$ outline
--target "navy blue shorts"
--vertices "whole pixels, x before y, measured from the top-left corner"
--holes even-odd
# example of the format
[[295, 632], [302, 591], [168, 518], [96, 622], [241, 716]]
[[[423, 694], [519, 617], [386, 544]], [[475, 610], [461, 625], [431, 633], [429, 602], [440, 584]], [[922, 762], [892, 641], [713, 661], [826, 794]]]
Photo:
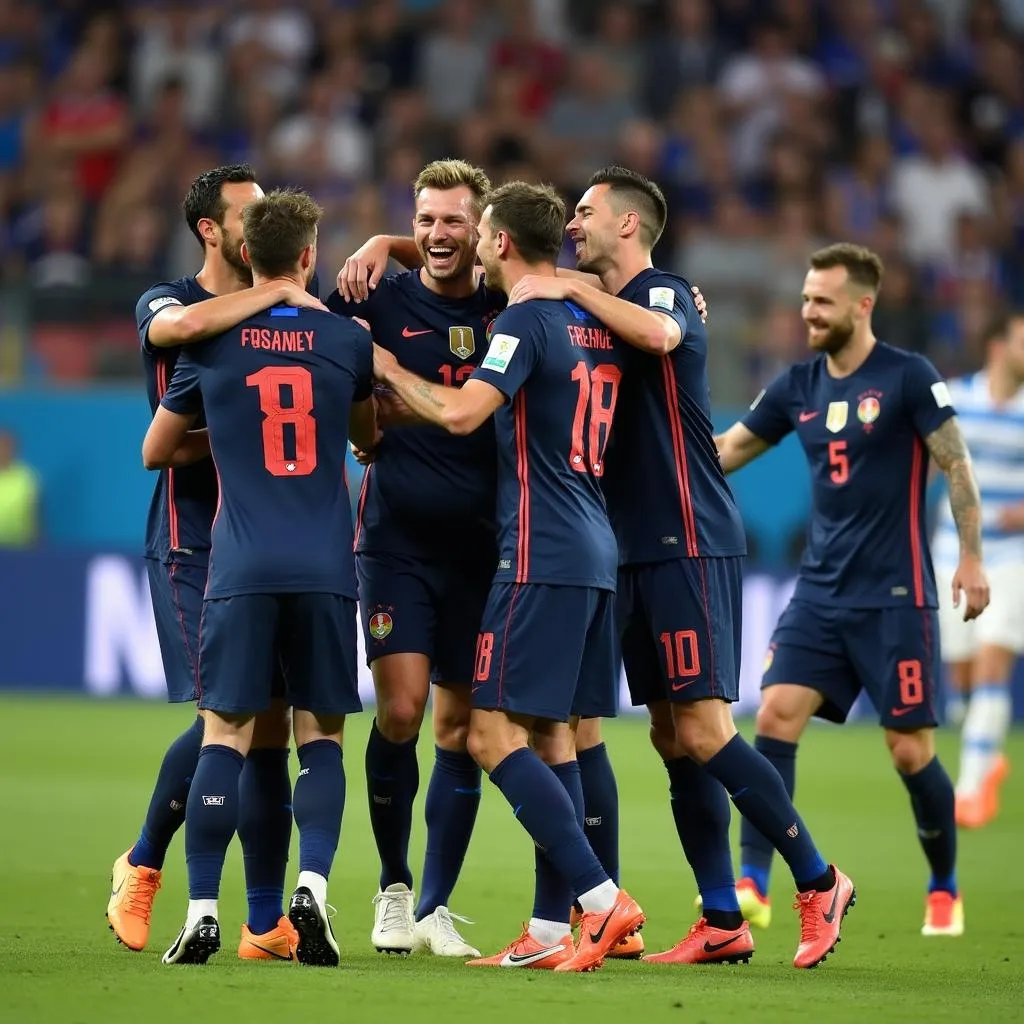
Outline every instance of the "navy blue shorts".
[[495, 561], [489, 558], [478, 561], [426, 561], [399, 554], [360, 553], [356, 557], [360, 593], [361, 619], [368, 665], [381, 656], [398, 653], [422, 653], [430, 659], [434, 681], [468, 685], [473, 677], [476, 641], [494, 573]]
[[200, 632], [199, 677], [199, 707], [230, 713], [258, 713], [266, 710], [275, 691], [275, 679], [280, 675], [284, 681], [283, 698], [294, 708], [325, 715], [342, 715], [362, 710], [358, 690], [356, 624], [356, 602], [339, 595], [318, 593], [277, 593], [208, 599], [204, 604]]
[[742, 628], [742, 557], [686, 558], [620, 568], [616, 611], [625, 672], [633, 705], [649, 705], [663, 700], [684, 701], [715, 698], [731, 702], [738, 700]]
[[938, 613], [935, 609], [907, 608], [865, 609], [826, 607], [792, 599], [777, 623], [766, 659], [761, 688], [779, 684], [794, 684], [813, 689], [823, 696], [824, 702], [817, 716], [842, 724], [861, 691], [866, 691], [875, 707], [883, 728], [913, 729], [937, 725], [936, 702], [939, 661]]
[[176, 703], [191, 701], [196, 699], [200, 620], [208, 572], [207, 564], [166, 564], [156, 559], [146, 559], [150, 591], [169, 702]]
[[586, 587], [496, 582], [492, 587], [480, 628], [472, 694], [472, 707], [501, 710], [557, 721], [567, 721], [571, 716], [614, 717], [617, 712], [617, 647], [614, 624], [614, 595], [611, 591]]

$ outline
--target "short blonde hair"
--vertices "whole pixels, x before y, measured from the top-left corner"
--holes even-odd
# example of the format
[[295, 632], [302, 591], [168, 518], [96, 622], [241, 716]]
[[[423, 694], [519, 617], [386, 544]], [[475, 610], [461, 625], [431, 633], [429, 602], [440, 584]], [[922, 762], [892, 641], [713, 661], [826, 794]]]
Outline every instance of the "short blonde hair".
[[423, 189], [428, 188], [444, 191], [463, 186], [469, 189], [474, 198], [473, 206], [478, 217], [482, 214], [486, 199], [492, 188], [490, 180], [485, 171], [460, 159], [448, 158], [431, 162], [422, 169], [413, 184], [414, 196], [418, 196]]

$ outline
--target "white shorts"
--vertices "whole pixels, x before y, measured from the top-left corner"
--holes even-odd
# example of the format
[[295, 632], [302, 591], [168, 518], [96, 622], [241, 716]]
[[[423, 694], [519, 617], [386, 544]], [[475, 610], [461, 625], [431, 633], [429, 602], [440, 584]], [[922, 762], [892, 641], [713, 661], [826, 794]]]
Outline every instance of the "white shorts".
[[936, 570], [939, 604], [939, 615], [942, 659], [946, 662], [969, 661], [981, 646], [998, 646], [1019, 654], [1024, 653], [1024, 563], [994, 565], [987, 570], [991, 594], [990, 604], [978, 618], [969, 622], [963, 622], [964, 599], [962, 595], [959, 609], [953, 607], [951, 591], [953, 572], [949, 570]]

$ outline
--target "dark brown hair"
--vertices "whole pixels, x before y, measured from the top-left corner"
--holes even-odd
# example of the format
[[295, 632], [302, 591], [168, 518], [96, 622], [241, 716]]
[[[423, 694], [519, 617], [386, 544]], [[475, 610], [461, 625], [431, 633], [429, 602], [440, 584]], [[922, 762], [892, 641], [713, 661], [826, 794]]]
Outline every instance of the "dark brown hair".
[[881, 284], [884, 270], [883, 262], [877, 254], [866, 247], [851, 243], [840, 242], [815, 251], [809, 258], [810, 267], [817, 270], [823, 270], [843, 266], [847, 271], [849, 281], [877, 294]]
[[487, 204], [491, 211], [490, 219], [493, 229], [507, 232], [523, 260], [529, 264], [555, 263], [561, 250], [565, 228], [565, 205], [552, 186], [513, 181], [499, 187], [488, 196]]
[[280, 188], [269, 193], [245, 207], [242, 212], [243, 237], [253, 269], [264, 276], [271, 277], [290, 272], [295, 268], [304, 249], [315, 242], [318, 224], [324, 211], [305, 191]]
[[255, 170], [248, 164], [236, 164], [218, 167], [203, 172], [193, 181], [183, 202], [182, 207], [187, 225], [200, 243], [205, 249], [205, 244], [198, 228], [198, 222], [202, 219], [210, 219], [222, 227], [227, 205], [222, 193], [224, 184], [247, 183], [256, 183]]

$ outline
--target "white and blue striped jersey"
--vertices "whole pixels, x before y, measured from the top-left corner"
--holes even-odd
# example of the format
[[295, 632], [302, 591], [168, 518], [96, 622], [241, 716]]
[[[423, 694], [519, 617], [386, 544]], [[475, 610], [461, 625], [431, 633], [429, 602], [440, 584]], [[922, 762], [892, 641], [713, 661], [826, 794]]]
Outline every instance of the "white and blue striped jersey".
[[[982, 536], [985, 565], [1024, 564], [1024, 532], [1005, 531], [997, 525], [1001, 511], [1008, 506], [1024, 502], [1024, 387], [1008, 402], [997, 405], [990, 393], [988, 373], [982, 371], [949, 382], [949, 389], [973, 464], [982, 500]], [[945, 569], [955, 569], [959, 559], [959, 544], [957, 532], [948, 501], [943, 499], [932, 548], [933, 563]]]

